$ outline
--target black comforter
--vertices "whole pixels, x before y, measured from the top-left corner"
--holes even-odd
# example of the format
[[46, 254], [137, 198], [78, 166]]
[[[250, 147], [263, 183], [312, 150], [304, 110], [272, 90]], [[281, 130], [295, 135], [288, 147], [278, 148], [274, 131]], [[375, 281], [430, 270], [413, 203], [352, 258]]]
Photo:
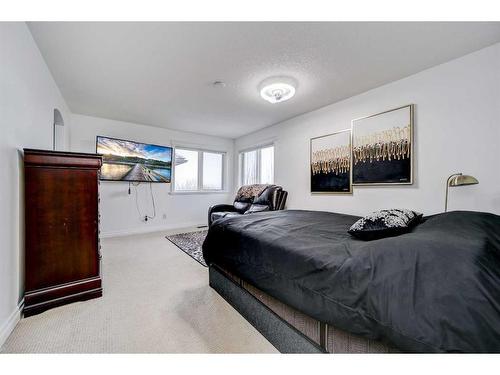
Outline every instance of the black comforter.
[[315, 318], [364, 337], [386, 341], [404, 351], [419, 352], [500, 352], [500, 217], [492, 214], [472, 212], [452, 212], [428, 217], [409, 234], [367, 242], [350, 237], [347, 230], [359, 217], [324, 212], [290, 210], [246, 215], [219, 220], [212, 225], [203, 246], [204, 257], [208, 264], [215, 263], [232, 271], [269, 294]]

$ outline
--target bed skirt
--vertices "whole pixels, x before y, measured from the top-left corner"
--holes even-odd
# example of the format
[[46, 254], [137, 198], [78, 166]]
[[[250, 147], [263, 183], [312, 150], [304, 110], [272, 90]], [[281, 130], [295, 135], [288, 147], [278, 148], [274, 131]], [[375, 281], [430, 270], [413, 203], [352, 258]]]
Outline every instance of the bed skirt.
[[209, 268], [209, 278], [210, 286], [214, 289], [265, 337], [272, 344], [282, 353], [398, 353], [398, 350], [384, 343], [354, 335], [317, 320], [283, 303], [220, 267], [212, 264]]

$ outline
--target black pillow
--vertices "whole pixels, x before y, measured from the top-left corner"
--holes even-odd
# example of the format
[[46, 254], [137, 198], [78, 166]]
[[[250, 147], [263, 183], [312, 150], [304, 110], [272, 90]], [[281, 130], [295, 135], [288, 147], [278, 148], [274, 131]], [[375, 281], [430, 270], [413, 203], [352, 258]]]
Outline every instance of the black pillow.
[[247, 214], [258, 212], [269, 211], [269, 206], [267, 205], [256, 204], [252, 204], [249, 209], [244, 213]]
[[273, 201], [274, 195], [274, 194], [277, 189], [275, 185], [269, 185], [265, 190], [261, 192], [261, 194], [255, 197], [252, 203], [254, 204], [261, 205], [265, 205], [272, 206], [273, 204], [272, 199]]
[[387, 237], [396, 236], [407, 232], [421, 221], [423, 215], [420, 213], [406, 209], [388, 209], [374, 212], [360, 219], [353, 224], [348, 231], [351, 235], [364, 240], [372, 240]]
[[238, 201], [235, 201], [233, 204], [234, 207], [238, 212], [243, 214], [251, 205], [251, 203]]

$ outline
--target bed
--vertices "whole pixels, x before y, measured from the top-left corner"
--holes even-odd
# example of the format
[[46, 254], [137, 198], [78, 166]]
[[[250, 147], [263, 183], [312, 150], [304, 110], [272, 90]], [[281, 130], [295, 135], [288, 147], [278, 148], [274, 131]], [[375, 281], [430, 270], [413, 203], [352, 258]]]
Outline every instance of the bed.
[[[211, 270], [211, 284], [226, 287], [224, 297], [230, 301], [238, 292], [239, 288], [262, 304], [285, 323], [282, 329], [293, 328], [325, 351], [335, 351], [331, 336], [337, 332], [337, 336], [357, 340], [364, 349], [353, 351], [401, 352], [500, 352], [500, 216], [486, 213], [458, 211], [429, 216], [408, 234], [371, 241], [363, 241], [348, 235], [347, 230], [359, 217], [319, 211], [288, 210], [276, 212], [266, 212], [218, 220], [211, 226], [203, 246], [204, 257]], [[281, 333], [275, 332], [278, 325], [276, 321], [266, 329], [272, 331], [274, 343], [279, 342]], [[246, 313], [248, 318], [257, 307], [253, 305]], [[263, 318], [253, 315], [254, 324]], [[266, 315], [264, 320], [272, 319], [273, 315]], [[237, 307], [241, 312], [245, 304]], [[256, 302], [248, 299], [246, 304]]]

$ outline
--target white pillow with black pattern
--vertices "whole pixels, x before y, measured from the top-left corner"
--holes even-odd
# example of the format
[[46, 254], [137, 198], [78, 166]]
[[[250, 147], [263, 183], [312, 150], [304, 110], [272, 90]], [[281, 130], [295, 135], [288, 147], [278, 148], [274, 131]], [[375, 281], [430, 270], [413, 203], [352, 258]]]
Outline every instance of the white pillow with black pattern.
[[354, 223], [348, 231], [351, 235], [364, 240], [371, 240], [394, 236], [409, 232], [413, 227], [420, 223], [423, 215], [420, 213], [406, 209], [386, 209], [384, 210], [377, 211], [365, 216]]

